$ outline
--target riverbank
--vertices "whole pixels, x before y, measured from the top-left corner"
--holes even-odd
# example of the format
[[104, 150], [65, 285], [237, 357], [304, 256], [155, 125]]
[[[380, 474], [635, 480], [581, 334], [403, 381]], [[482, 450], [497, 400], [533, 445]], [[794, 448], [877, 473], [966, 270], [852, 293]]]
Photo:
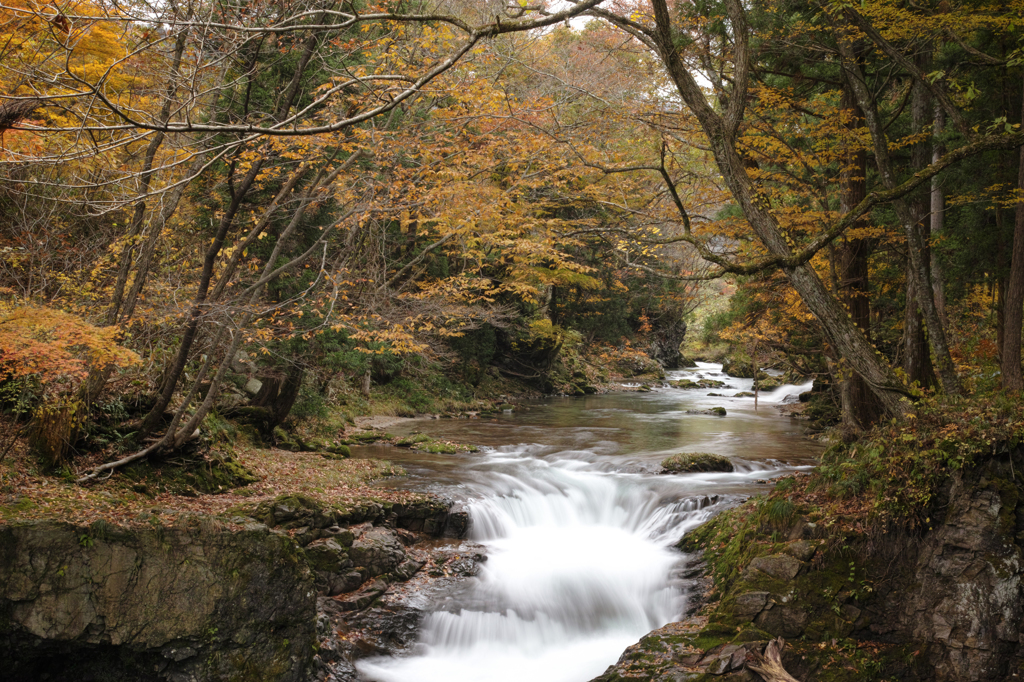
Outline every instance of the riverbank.
[[752, 680], [748, 666], [773, 638], [786, 638], [782, 661], [788, 672], [804, 682], [883, 680], [989, 681], [1015, 679], [1024, 667], [1024, 508], [1019, 495], [1024, 467], [1024, 408], [1014, 400], [980, 399], [919, 404], [918, 418], [909, 423], [880, 426], [856, 442], [830, 447], [817, 471], [781, 479], [770, 493], [722, 514], [683, 538], [678, 547], [705, 563], [704, 574], [712, 580], [711, 599], [694, 619], [652, 633], [628, 651], [598, 681], [657, 680], [683, 673], [696, 680]]
[[[73, 475], [41, 475], [26, 449], [16, 449], [2, 466], [4, 528], [11, 529], [12, 556], [24, 556], [52, 544], [46, 555], [54, 558], [24, 591], [4, 602], [33, 616], [6, 622], [10, 651], [37, 648], [68, 654], [68, 660], [84, 660], [70, 650], [80, 646], [82, 655], [113, 631], [96, 625], [92, 634], [53, 633], [29, 628], [53, 614], [40, 601], [44, 585], [68, 587], [88, 571], [75, 568], [70, 579], [55, 556], [79, 556], [76, 565], [104, 566], [108, 556], [130, 553], [159, 575], [168, 573], [149, 557], [162, 534], [171, 537], [174, 556], [194, 563], [200, 554], [223, 557], [208, 565], [211, 583], [193, 583], [188, 590], [200, 594], [228, 583], [233, 600], [265, 601], [277, 599], [232, 577], [239, 555], [291, 556], [297, 572], [287, 580], [296, 587], [310, 581], [321, 594], [311, 619], [321, 624], [315, 642], [324, 665], [336, 681], [355, 679], [351, 662], [369, 654], [390, 652], [412, 643], [407, 625], [424, 617], [422, 606], [400, 600], [403, 593], [422, 595], [432, 587], [403, 581], [458, 580], [473, 573], [485, 552], [466, 548], [462, 543], [438, 545], [432, 538], [439, 533], [461, 534], [457, 511], [433, 495], [374, 486], [374, 482], [402, 475], [402, 468], [373, 460], [344, 458], [349, 446], [387, 442], [391, 451], [447, 461], [448, 447], [461, 466], [506, 468], [510, 450], [505, 447], [492, 465], [447, 434], [461, 426], [480, 434], [498, 428], [495, 444], [521, 442], [527, 423], [543, 424], [544, 432], [533, 431], [526, 441], [542, 440], [555, 429], [566, 428], [565, 440], [553, 451], [580, 450], [581, 413], [603, 405], [584, 421], [600, 435], [592, 446], [606, 449], [609, 442], [602, 419], [621, 428], [625, 409], [648, 405], [635, 413], [642, 425], [650, 408], [673, 411], [677, 401], [700, 403], [703, 392], [676, 388], [647, 389], [638, 383], [622, 392], [574, 400], [552, 399], [543, 410], [501, 412], [490, 418], [424, 420], [421, 427], [444, 427], [437, 433], [393, 436], [386, 429], [408, 434], [412, 430], [398, 418], [357, 420], [358, 427], [337, 434], [326, 450], [306, 452], [254, 446], [241, 428], [234, 434], [222, 426], [170, 461], [130, 465], [106, 480], [84, 487], [73, 484]], [[162, 662], [165, 656], [153, 648], [198, 651], [182, 656], [183, 666], [225, 645], [237, 632], [217, 615], [205, 625], [221, 633], [204, 641], [193, 620], [175, 636], [187, 644], [147, 638], [141, 660]], [[657, 510], [656, 501], [678, 489], [677, 480], [664, 476], [650, 478], [651, 491], [630, 491], [630, 508]], [[586, 479], [595, 496], [611, 505], [617, 494], [597, 467]], [[741, 425], [749, 418], [694, 415], [686, 418], [712, 436], [733, 418]], [[524, 503], [530, 513], [563, 499], [545, 485]], [[673, 447], [673, 428], [659, 436], [644, 426], [645, 442], [657, 448]], [[568, 478], [553, 483], [555, 490], [580, 483], [579, 463], [566, 463]], [[765, 415], [764, 426], [798, 434], [786, 421]], [[535, 463], [536, 446], [523, 446], [522, 464]], [[675, 514], [705, 513], [681, 501]], [[48, 633], [61, 636], [60, 644], [37, 644]], [[95, 585], [114, 580], [101, 571], [89, 579]], [[96, 612], [105, 619], [118, 617], [109, 604]], [[408, 633], [391, 643], [381, 632]], [[749, 410], [747, 398], [735, 398], [736, 409]], [[627, 471], [645, 471], [651, 467], [624, 464]], [[603, 519], [604, 504], [587, 512]], [[671, 552], [663, 559], [670, 564], [679, 558]], [[598, 584], [614, 586], [617, 581], [600, 579]], [[738, 478], [753, 481], [753, 471]], [[504, 472], [495, 480], [507, 485]], [[70, 547], [68, 537], [83, 544]], [[229, 547], [217, 555], [212, 547]], [[660, 609], [672, 606], [659, 598]]]

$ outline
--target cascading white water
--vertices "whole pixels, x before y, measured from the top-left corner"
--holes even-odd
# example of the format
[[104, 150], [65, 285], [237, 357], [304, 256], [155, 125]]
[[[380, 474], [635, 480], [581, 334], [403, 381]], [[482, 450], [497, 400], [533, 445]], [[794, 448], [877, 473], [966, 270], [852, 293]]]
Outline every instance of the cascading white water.
[[[786, 384], [761, 392], [759, 396], [759, 401], [769, 404], [781, 403], [789, 397], [795, 397], [813, 388], [813, 381], [809, 381], [802, 384]], [[707, 378], [722, 379], [727, 377], [721, 371], [721, 364], [697, 362], [694, 369], [678, 371], [673, 373], [674, 378], [687, 378], [692, 379]], [[736, 392], [749, 392], [753, 390], [753, 379], [747, 378], [728, 377], [729, 386]], [[733, 394], [723, 394], [723, 397], [733, 398]], [[746, 400], [754, 400], [747, 396]], [[704, 395], [710, 391], [703, 391]], [[737, 401], [745, 398], [736, 398]]]
[[[662, 390], [644, 394], [593, 396], [579, 401], [549, 402], [543, 411], [472, 424], [433, 421], [433, 429], [473, 428], [475, 436], [499, 444], [533, 439], [534, 445], [500, 446], [459, 462], [457, 477], [446, 467], [444, 481], [470, 493], [471, 538], [487, 547], [487, 559], [480, 574], [446, 595], [423, 620], [419, 644], [406, 656], [360, 660], [356, 668], [366, 682], [438, 682], [462, 679], [485, 682], [586, 682], [601, 674], [629, 646], [654, 629], [680, 617], [686, 600], [677, 577], [686, 558], [671, 547], [680, 537], [722, 507], [705, 497], [713, 492], [726, 502], [751, 493], [756, 481], [800, 467], [782, 463], [808, 445], [797, 445], [798, 429], [765, 411], [754, 412], [754, 399], [730, 395], [750, 388], [752, 380], [724, 376], [719, 365], [708, 364], [673, 373], [672, 377], [726, 379], [731, 393], [711, 397], [708, 390]], [[725, 453], [735, 465], [735, 472], [654, 476], [663, 457], [681, 450]], [[761, 402], [778, 402], [811, 386], [785, 386], [760, 396]], [[688, 414], [685, 410], [725, 404], [729, 417]]]
[[645, 634], [681, 615], [684, 596], [672, 582], [673, 568], [680, 567], [682, 556], [670, 547], [686, 529], [700, 523], [710, 513], [693, 498], [666, 503], [654, 477], [615, 475], [580, 469], [576, 460], [550, 462], [524, 457], [512, 462], [507, 453], [494, 453], [502, 471], [491, 472], [493, 488], [504, 492], [471, 505], [472, 538], [488, 547], [488, 561], [460, 602], [446, 606], [425, 618], [419, 652], [407, 658], [378, 659], [361, 663], [358, 668], [366, 679], [387, 682], [429, 682], [459, 678], [490, 681], [577, 682], [599, 675], [624, 649]]

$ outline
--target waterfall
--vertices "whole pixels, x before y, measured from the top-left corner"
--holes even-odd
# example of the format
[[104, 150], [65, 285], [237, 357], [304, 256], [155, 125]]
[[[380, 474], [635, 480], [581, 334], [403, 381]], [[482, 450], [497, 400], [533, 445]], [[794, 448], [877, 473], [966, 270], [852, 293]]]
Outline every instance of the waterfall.
[[501, 471], [491, 472], [491, 490], [500, 491], [471, 504], [472, 538], [487, 547], [488, 558], [483, 569], [459, 598], [424, 618], [420, 645], [412, 657], [363, 661], [357, 666], [365, 679], [386, 682], [430, 682], [455, 679], [531, 682], [582, 681], [598, 675], [626, 648], [648, 632], [680, 617], [686, 598], [672, 577], [683, 565], [684, 557], [670, 546], [687, 530], [711, 515], [707, 498], [665, 499], [665, 486], [654, 476], [618, 475], [579, 469], [570, 461], [549, 463], [527, 457], [515, 464], [502, 452]]

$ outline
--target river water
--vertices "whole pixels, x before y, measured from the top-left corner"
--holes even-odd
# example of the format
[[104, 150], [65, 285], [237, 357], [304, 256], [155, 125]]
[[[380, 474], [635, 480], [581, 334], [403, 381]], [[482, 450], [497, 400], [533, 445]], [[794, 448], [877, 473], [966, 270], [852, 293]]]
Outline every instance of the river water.
[[[436, 597], [422, 624], [420, 641], [409, 656], [362, 660], [357, 667], [366, 682], [437, 682], [464, 679], [485, 682], [586, 682], [601, 674], [625, 649], [653, 629], [680, 618], [687, 598], [681, 575], [687, 558], [672, 547], [682, 535], [720, 510], [766, 489], [764, 481], [812, 464], [821, 448], [804, 436], [804, 424], [780, 416], [773, 405], [810, 387], [786, 386], [760, 395], [756, 412], [753, 398], [728, 397], [751, 388], [751, 380], [723, 376], [719, 365], [700, 363], [696, 369], [671, 372], [668, 379], [703, 377], [727, 381], [729, 388], [705, 390], [660, 388], [648, 393], [620, 393], [536, 401], [527, 412], [507, 413], [492, 420], [416, 420], [390, 430], [402, 434], [415, 431], [481, 446], [479, 454], [429, 455], [392, 448], [367, 449], [364, 453], [401, 463], [410, 474], [394, 486], [441, 493], [465, 503], [471, 515], [470, 539], [487, 547], [487, 559], [479, 575]], [[662, 458], [680, 452], [712, 452], [729, 457], [737, 470], [733, 473], [657, 475]], [[716, 406], [727, 408], [725, 417], [686, 413]]]

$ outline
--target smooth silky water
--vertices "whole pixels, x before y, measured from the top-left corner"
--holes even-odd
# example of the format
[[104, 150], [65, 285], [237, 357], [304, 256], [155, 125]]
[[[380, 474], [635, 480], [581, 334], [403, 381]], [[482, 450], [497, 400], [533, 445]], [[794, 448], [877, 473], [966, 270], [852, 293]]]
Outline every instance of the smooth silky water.
[[[387, 485], [441, 493], [465, 503], [471, 516], [470, 539], [485, 545], [488, 557], [480, 573], [440, 596], [422, 623], [420, 642], [407, 657], [363, 659], [357, 666], [363, 680], [379, 682], [428, 682], [470, 679], [481, 682], [585, 682], [602, 673], [626, 648], [648, 632], [680, 617], [687, 599], [678, 577], [687, 558], [672, 547], [685, 533], [725, 507], [766, 489], [761, 481], [812, 465], [821, 448], [804, 436], [802, 424], [779, 415], [774, 405], [811, 387], [787, 386], [759, 395], [757, 412], [752, 398], [708, 397], [709, 391], [727, 396], [750, 389], [753, 380], [724, 377], [719, 365], [700, 363], [697, 369], [670, 372], [669, 379], [706, 377], [726, 381], [730, 387], [708, 390], [657, 389], [650, 393], [620, 393], [530, 402], [530, 410], [486, 420], [415, 420], [389, 430], [402, 434], [415, 431], [481, 446], [481, 452], [467, 455], [429, 455], [396, 448], [358, 448], [354, 455], [383, 457], [402, 464], [410, 476]], [[681, 452], [714, 452], [731, 458], [735, 473], [656, 475], [665, 456]], [[685, 413], [716, 406], [726, 407], [726, 417]]]

